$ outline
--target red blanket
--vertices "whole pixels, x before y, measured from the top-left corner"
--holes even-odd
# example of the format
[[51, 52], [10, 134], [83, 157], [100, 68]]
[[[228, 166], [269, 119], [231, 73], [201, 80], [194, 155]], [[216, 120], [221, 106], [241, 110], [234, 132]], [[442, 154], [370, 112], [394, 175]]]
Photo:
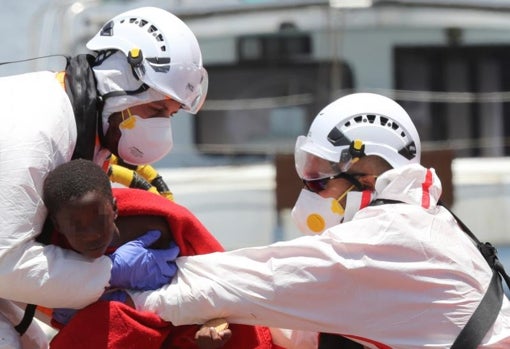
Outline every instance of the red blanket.
[[[119, 302], [99, 301], [79, 311], [65, 327], [61, 329], [52, 341], [50, 347], [54, 349], [100, 349], [104, 348], [113, 349], [142, 349], [185, 349], [198, 348], [194, 343], [194, 335], [200, 326], [174, 326], [151, 313], [137, 311]], [[135, 189], [114, 189], [114, 195], [117, 200], [119, 215], [156, 215], [166, 217], [175, 241], [180, 248], [181, 255], [192, 255], [223, 251], [223, 247], [188, 209], [164, 198], [146, 191]], [[231, 324], [232, 337], [223, 348], [228, 349], [262, 349], [279, 348], [272, 344], [271, 335], [268, 328]]]

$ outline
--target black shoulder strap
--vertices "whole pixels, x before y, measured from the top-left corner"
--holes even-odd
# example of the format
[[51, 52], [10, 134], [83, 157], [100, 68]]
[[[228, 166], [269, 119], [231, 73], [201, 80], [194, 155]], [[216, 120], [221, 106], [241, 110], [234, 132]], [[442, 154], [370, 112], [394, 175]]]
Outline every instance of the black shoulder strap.
[[65, 90], [72, 104], [77, 127], [77, 140], [72, 159], [82, 158], [92, 160], [94, 155], [94, 150], [96, 138], [97, 124], [100, 119], [98, 102], [95, 78], [91, 66], [95, 57], [87, 54], [82, 54], [75, 57], [69, 58], [66, 68], [65, 83]]
[[20, 336], [24, 334], [30, 325], [32, 321], [35, 314], [36, 308], [37, 306], [33, 304], [27, 304], [23, 317], [19, 324], [14, 327], [16, 331], [20, 334]]
[[482, 341], [488, 331], [493, 325], [500, 311], [503, 300], [503, 289], [501, 276], [504, 278], [506, 283], [510, 286], [510, 278], [498, 258], [496, 248], [492, 246], [489, 242], [481, 243], [478, 239], [464, 223], [450, 210], [445, 205], [441, 205], [450, 212], [464, 232], [473, 240], [493, 271], [493, 276], [486, 292], [480, 303], [466, 325], [459, 334], [452, 346], [451, 349], [476, 349]]
[[345, 349], [363, 349], [364, 347], [363, 345], [353, 341], [347, 338], [340, 335], [327, 333], [320, 333], [319, 340], [318, 349], [336, 349], [340, 348]]
[[[452, 349], [476, 349], [482, 341], [487, 332], [493, 325], [498, 315], [502, 305], [503, 299], [503, 289], [501, 277], [505, 279], [506, 284], [510, 287], [510, 278], [499, 260], [497, 256], [497, 250], [488, 242], [482, 243], [460, 219], [447, 207], [441, 201], [437, 203], [444, 207], [456, 220], [460, 228], [475, 242], [477, 247], [493, 271], [493, 275], [487, 291], [480, 303], [466, 325], [459, 334], [451, 348]], [[370, 205], [377, 205], [399, 203], [403, 203], [398, 201], [392, 200], [377, 199]]]
[[[23, 317], [18, 325], [14, 327], [16, 331], [20, 334], [20, 336], [24, 334], [30, 325], [35, 315], [35, 310], [36, 312], [37, 305], [33, 304], [27, 304], [25, 310]], [[43, 226], [42, 232], [36, 237], [36, 241], [47, 245], [51, 243], [51, 234], [53, 233], [54, 229], [51, 219], [47, 217]]]
[[493, 270], [500, 274], [501, 277], [503, 277], [507, 285], [510, 287], [510, 277], [505, 270], [497, 255], [497, 249], [488, 242], [482, 243], [460, 219], [447, 207], [440, 202], [438, 203], [449, 211], [452, 216], [454, 217], [461, 228], [476, 244], [478, 248], [486, 260]]
[[488, 289], [475, 311], [470, 318], [468, 322], [457, 337], [451, 348], [452, 349], [476, 349], [482, 341], [488, 331], [493, 325], [500, 311], [503, 300], [503, 290], [500, 276], [498, 272], [493, 269], [493, 275]]

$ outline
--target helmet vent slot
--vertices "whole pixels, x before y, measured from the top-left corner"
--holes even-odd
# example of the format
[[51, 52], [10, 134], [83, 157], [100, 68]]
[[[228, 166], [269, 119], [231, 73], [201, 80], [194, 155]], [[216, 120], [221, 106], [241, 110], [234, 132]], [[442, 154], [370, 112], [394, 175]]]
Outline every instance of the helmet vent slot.
[[103, 36], [112, 36], [113, 34], [113, 29], [114, 25], [113, 21], [109, 21], [109, 22], [105, 24], [101, 30], [100, 35]]
[[343, 146], [348, 145], [352, 142], [336, 127], [334, 127], [330, 132], [327, 137], [328, 141], [334, 146]]
[[156, 72], [160, 72], [165, 73], [169, 71], [170, 69], [169, 62], [170, 64], [170, 58], [159, 57], [147, 57], [146, 59], [149, 63], [152, 69]]
[[409, 160], [414, 159], [412, 158], [416, 157], [416, 153], [417, 151], [415, 142], [413, 141], [398, 151], [398, 153], [404, 157], [405, 158]]
[[[354, 94], [341, 97], [321, 110], [312, 124], [307, 136], [302, 136], [296, 144], [295, 154], [305, 153], [304, 155], [310, 154], [337, 165], [333, 171], [346, 171], [355, 159], [364, 154], [368, 156], [377, 156], [387, 161], [390, 166], [396, 168], [413, 163], [419, 163], [421, 148], [420, 140], [415, 126], [406, 111], [396, 102], [384, 96], [368, 93], [354, 93]], [[310, 173], [308, 166], [317, 166], [311, 163], [302, 166], [302, 172]], [[311, 175], [316, 176], [317, 170]]]
[[[96, 35], [87, 42], [86, 47], [97, 54], [93, 65], [103, 64], [112, 56], [112, 69], [105, 69], [101, 72], [116, 85], [113, 92], [107, 87], [103, 95], [112, 97], [111, 93], [118, 92], [130, 96], [141, 92], [140, 83], [146, 89], [150, 88], [161, 95], [167, 96], [179, 103], [182, 109], [192, 114], [196, 114], [201, 107], [207, 94], [208, 82], [207, 70], [202, 66], [202, 55], [199, 43], [195, 35], [183, 20], [167, 10], [151, 6], [143, 6], [117, 15], [103, 25]], [[138, 104], [156, 97], [151, 94], [136, 97], [137, 101], [125, 98], [120, 98], [116, 100], [114, 108], [119, 106], [119, 110], [127, 105]], [[125, 62], [132, 68], [129, 75], [119, 77], [117, 68], [115, 58]]]

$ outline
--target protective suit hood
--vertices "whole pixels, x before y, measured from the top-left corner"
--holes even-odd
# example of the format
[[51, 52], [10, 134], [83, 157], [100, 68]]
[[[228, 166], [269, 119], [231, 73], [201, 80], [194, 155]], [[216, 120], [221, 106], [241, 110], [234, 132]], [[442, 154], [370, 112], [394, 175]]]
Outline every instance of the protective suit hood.
[[135, 91], [139, 89], [144, 83], [136, 78], [125, 56], [122, 52], [118, 51], [100, 62], [100, 64], [92, 67], [97, 83], [97, 89], [100, 96], [104, 98], [104, 104], [102, 114], [103, 133], [106, 133], [109, 125], [108, 120], [109, 116], [115, 112], [119, 112], [128, 108], [138, 105], [166, 99], [166, 96], [151, 88], [139, 93], [129, 95], [125, 94], [117, 96], [107, 96], [107, 94], [112, 92]]
[[386, 199], [399, 201], [414, 205], [419, 205], [426, 209], [435, 208], [442, 192], [442, 186], [440, 181], [433, 168], [425, 168], [419, 164], [412, 164], [387, 171], [378, 177], [375, 186], [378, 199]]

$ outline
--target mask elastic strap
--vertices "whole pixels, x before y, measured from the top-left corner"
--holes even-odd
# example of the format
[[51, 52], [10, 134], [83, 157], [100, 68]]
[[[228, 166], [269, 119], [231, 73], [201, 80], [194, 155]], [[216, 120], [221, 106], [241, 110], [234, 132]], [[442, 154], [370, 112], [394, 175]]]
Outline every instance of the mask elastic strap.
[[[351, 185], [340, 197], [336, 199], [337, 202], [339, 207], [342, 209], [342, 212], [339, 213], [342, 215], [346, 214], [345, 213], [345, 209], [340, 203], [341, 200], [351, 191], [355, 188], [355, 185]], [[342, 216], [342, 222], [344, 218]]]
[[342, 177], [349, 181], [356, 189], [361, 191], [363, 188], [362, 184], [352, 175], [348, 173], [344, 172]]
[[124, 115], [124, 111], [125, 110], [121, 111], [122, 122], [120, 122], [119, 127], [119, 129], [130, 129], [134, 128], [136, 123], [136, 119], [133, 116], [129, 108], [126, 109], [128, 116], [126, 119]]
[[124, 109], [127, 111], [128, 115], [128, 116], [126, 119], [124, 115], [124, 110], [121, 111], [122, 121], [124, 121], [132, 117], [132, 112], [131, 114], [130, 108], [126, 108], [128, 109]]
[[340, 195], [341, 196], [337, 198], [336, 201], [340, 203], [341, 200], [345, 197], [346, 197], [347, 194], [355, 188], [357, 187], [355, 185], [351, 185], [344, 193]]
[[120, 114], [122, 118], [122, 120], [121, 124], [130, 119], [133, 115], [132, 113], [131, 115], [131, 110], [132, 109], [128, 108], [126, 110], [128, 114], [128, 115], [127, 119], [124, 115], [124, 110], [121, 111]]

